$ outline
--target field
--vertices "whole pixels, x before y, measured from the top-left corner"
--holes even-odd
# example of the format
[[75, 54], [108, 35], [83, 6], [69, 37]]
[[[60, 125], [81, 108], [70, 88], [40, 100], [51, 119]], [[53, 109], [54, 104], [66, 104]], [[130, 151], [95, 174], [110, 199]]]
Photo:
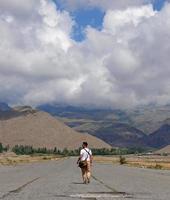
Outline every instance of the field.
[[[170, 155], [168, 156], [149, 155], [145, 156], [133, 155], [127, 155], [121, 157], [124, 158], [124, 162], [123, 164], [128, 166], [135, 167], [146, 168], [161, 169], [165, 169], [170, 170]], [[17, 155], [13, 153], [6, 153], [4, 154], [0, 154], [0, 165], [16, 165], [22, 163], [31, 163], [36, 162], [53, 160], [57, 160], [61, 159], [61, 156], [55, 155], [29, 155]], [[119, 165], [120, 163], [120, 156], [94, 156], [94, 161], [97, 163], [103, 163], [107, 164]]]
[[61, 159], [61, 155], [60, 157], [55, 155], [32, 155], [34, 156], [26, 155], [16, 155], [13, 153], [6, 153], [4, 154], [0, 154], [0, 165], [16, 165], [22, 163], [31, 163], [40, 161], [55, 160]]
[[[144, 168], [162, 169], [165, 169], [170, 170], [170, 155], [168, 156], [149, 155], [145, 156], [129, 155], [128, 155], [127, 156], [123, 156], [125, 162], [124, 164], [128, 166]], [[107, 163], [120, 164], [120, 157], [118, 156], [95, 156], [94, 159], [96, 162], [101, 163]]]

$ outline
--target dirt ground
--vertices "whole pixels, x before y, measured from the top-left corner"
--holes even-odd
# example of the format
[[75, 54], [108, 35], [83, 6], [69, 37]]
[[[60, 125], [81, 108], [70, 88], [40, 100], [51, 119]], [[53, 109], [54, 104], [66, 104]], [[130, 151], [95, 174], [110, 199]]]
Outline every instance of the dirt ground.
[[[144, 155], [146, 156], [140, 155], [128, 155], [124, 156], [121, 156], [125, 158], [125, 162], [124, 164], [129, 166], [145, 168], [162, 169], [166, 169], [170, 170], [170, 155], [166, 156], [152, 155]], [[95, 156], [94, 159], [97, 162], [103, 163], [107, 163], [120, 164], [120, 157], [118, 156]]]

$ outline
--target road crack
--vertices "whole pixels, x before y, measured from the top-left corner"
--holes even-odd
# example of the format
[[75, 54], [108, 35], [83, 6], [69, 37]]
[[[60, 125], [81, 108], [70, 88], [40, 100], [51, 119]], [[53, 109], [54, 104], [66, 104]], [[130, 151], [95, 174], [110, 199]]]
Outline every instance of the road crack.
[[[109, 194], [110, 193], [111, 196], [111, 194], [114, 195], [120, 195], [121, 197], [132, 198], [133, 197], [132, 194], [129, 194], [125, 192], [120, 192], [111, 187], [105, 183], [104, 182], [93, 175], [92, 174], [92, 178], [101, 184], [108, 189], [112, 191], [111, 192], [104, 192], [103, 194]], [[96, 194], [101, 194], [100, 192], [98, 193], [96, 191]]]
[[2, 196], [0, 199], [5, 199], [5, 198], [14, 194], [16, 194], [20, 192], [26, 187], [32, 183], [38, 180], [39, 179], [41, 178], [39, 177], [36, 178], [26, 183], [15, 189], [10, 191]]
[[92, 178], [101, 184], [108, 189], [115, 193], [121, 193], [117, 191], [113, 188], [104, 183], [104, 182], [93, 175], [92, 174]]

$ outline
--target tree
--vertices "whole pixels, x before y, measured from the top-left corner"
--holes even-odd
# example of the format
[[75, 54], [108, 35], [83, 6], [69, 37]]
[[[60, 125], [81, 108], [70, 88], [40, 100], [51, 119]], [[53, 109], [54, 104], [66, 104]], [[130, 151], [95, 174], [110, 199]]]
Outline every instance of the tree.
[[69, 151], [68, 150], [67, 148], [64, 148], [62, 152], [62, 153], [64, 156], [68, 156]]
[[0, 144], [0, 153], [4, 152], [3, 151], [3, 146], [1, 142]]

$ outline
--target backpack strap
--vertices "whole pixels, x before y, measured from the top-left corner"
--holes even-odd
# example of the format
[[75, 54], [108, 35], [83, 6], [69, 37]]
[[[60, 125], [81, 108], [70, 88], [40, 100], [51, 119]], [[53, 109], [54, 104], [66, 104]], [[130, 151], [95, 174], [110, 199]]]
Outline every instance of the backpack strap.
[[[91, 156], [89, 151], [87, 151], [84, 147], [84, 150], [89, 154], [87, 155]], [[87, 156], [86, 161], [88, 157], [89, 156]]]

